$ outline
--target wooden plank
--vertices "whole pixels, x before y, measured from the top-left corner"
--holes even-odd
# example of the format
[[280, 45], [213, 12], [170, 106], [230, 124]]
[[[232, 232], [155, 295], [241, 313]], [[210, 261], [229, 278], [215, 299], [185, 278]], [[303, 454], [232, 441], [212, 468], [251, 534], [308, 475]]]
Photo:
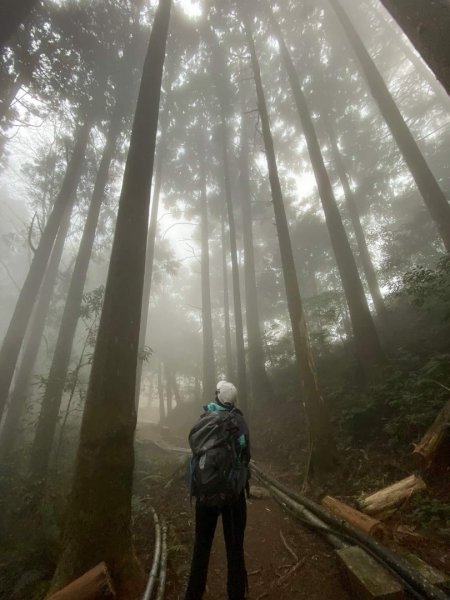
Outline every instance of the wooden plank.
[[371, 556], [358, 546], [349, 546], [335, 551], [346, 570], [351, 588], [354, 595], [358, 600], [404, 600], [406, 597], [403, 589], [394, 577], [379, 565]]

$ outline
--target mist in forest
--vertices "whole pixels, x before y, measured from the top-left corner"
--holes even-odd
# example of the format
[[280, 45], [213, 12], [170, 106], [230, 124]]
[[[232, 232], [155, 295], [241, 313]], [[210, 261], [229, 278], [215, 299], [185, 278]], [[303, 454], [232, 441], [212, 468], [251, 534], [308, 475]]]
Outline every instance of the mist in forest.
[[[0, 340], [0, 462], [7, 492], [13, 472], [27, 481], [54, 483], [55, 477], [74, 482], [73, 503], [82, 502], [77, 482], [86, 448], [108, 456], [117, 434], [117, 456], [129, 457], [105, 467], [125, 481], [122, 502], [131, 492], [134, 430], [163, 435], [183, 447], [193, 421], [213, 398], [218, 380], [227, 379], [238, 387], [240, 408], [253, 424], [256, 448], [264, 437], [290, 432], [299, 472], [306, 469], [304, 455], [309, 443], [314, 473], [329, 472], [342, 448], [357, 446], [374, 429], [404, 445], [418, 439], [442, 403], [448, 383], [448, 307], [450, 231], [450, 98], [398, 15], [388, 11], [390, 2], [338, 0], [287, 2], [184, 0], [49, 0], [34, 2], [16, 1], [0, 31]], [[67, 569], [61, 558], [54, 581], [67, 582], [80, 568]], [[381, 386], [387, 379], [398, 392], [395, 399]], [[426, 378], [442, 385], [423, 392]], [[279, 433], [273, 433], [270, 422], [280, 420]], [[410, 413], [417, 415], [400, 434]], [[68, 532], [79, 526], [69, 517]]]

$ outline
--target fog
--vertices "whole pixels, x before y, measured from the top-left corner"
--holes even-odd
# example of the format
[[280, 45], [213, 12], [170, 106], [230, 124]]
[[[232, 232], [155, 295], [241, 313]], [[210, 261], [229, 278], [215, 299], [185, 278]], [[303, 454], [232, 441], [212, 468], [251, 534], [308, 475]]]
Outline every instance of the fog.
[[[330, 0], [276, 3], [173, 0], [167, 39], [153, 43], [153, 72], [141, 117], [139, 103], [144, 95], [147, 46], [160, 3], [155, 0], [48, 0], [36, 3], [2, 44], [0, 75], [0, 329], [1, 460], [5, 470], [43, 481], [72, 476], [79, 445], [98, 425], [102, 441], [136, 417], [138, 432], [166, 431], [180, 446], [204, 404], [214, 400], [216, 382], [226, 378], [238, 387], [240, 409], [253, 420], [257, 447], [273, 419], [287, 432], [292, 419], [298, 424], [291, 441], [303, 449], [311, 445], [317, 472], [327, 468], [325, 454], [354, 445], [366, 422], [396, 439], [397, 431], [383, 429], [393, 410], [389, 394], [375, 402], [382, 380], [395, 376], [408, 386], [413, 372], [436, 368], [441, 386], [448, 385], [444, 365], [448, 351], [448, 252], [450, 248], [450, 97], [402, 28], [379, 0]], [[397, 418], [428, 405], [427, 424], [441, 397], [432, 394], [412, 408], [405, 390]], [[161, 85], [158, 80], [158, 43], [165, 57]], [[145, 129], [149, 145], [137, 147]], [[409, 444], [419, 432], [413, 427]]]

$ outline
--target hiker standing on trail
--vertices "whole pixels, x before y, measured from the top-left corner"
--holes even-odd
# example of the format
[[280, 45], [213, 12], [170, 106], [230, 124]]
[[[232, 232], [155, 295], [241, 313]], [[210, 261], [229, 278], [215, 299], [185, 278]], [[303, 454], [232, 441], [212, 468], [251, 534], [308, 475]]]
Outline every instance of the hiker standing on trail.
[[229, 600], [244, 600], [247, 588], [247, 575], [245, 565], [243, 544], [246, 521], [246, 503], [245, 492], [248, 487], [250, 454], [249, 431], [241, 411], [237, 408], [237, 391], [234, 385], [225, 381], [220, 381], [217, 385], [215, 401], [204, 407], [204, 412], [189, 434], [189, 441], [192, 452], [190, 463], [190, 494], [196, 497], [196, 508], [195, 539], [189, 580], [185, 600], [201, 600], [205, 590], [210, 553], [218, 518], [221, 514], [226, 548], [228, 569], [227, 588]]

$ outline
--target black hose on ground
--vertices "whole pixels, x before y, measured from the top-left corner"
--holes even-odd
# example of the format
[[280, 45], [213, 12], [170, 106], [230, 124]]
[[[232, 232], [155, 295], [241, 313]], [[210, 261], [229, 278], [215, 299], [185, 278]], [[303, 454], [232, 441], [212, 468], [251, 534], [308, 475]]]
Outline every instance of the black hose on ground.
[[450, 596], [431, 584], [415, 569], [388, 549], [369, 536], [361, 532], [344, 521], [340, 520], [311, 500], [296, 493], [292, 490], [266, 474], [252, 461], [252, 467], [261, 480], [278, 489], [288, 497], [303, 506], [331, 527], [328, 533], [335, 534], [344, 533], [346, 538], [350, 538], [367, 551], [375, 558], [387, 566], [391, 572], [400, 576], [415, 597], [430, 600], [449, 600]]

